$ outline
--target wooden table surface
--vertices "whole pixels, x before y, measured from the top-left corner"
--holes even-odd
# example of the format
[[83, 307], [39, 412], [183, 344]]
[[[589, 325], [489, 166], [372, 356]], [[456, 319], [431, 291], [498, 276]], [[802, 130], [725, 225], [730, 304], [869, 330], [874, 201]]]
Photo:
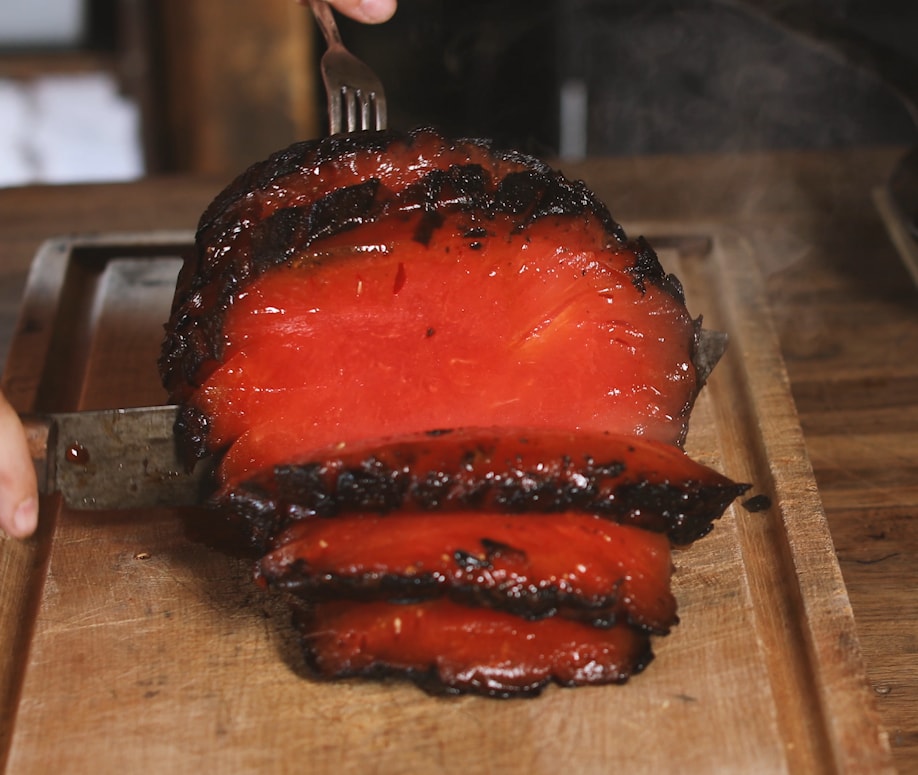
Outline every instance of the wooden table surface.
[[[918, 356], [918, 290], [895, 248], [877, 208], [875, 196], [905, 149], [861, 149], [837, 152], [775, 153], [731, 156], [600, 159], [565, 167], [570, 176], [583, 178], [601, 195], [622, 225], [663, 219], [735, 228], [754, 249], [764, 275], [808, 449], [851, 600], [870, 681], [901, 773], [918, 771]], [[155, 178], [129, 184], [46, 187], [0, 190], [0, 354], [5, 358], [30, 262], [37, 248], [47, 237], [76, 233], [192, 229], [201, 210], [226, 181], [220, 178]]]

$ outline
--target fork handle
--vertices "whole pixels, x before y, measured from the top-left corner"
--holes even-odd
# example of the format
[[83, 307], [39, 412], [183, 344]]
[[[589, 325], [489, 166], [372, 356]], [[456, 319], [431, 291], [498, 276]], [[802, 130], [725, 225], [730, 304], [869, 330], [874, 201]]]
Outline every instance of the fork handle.
[[331, 9], [326, 0], [299, 0], [300, 4], [304, 5], [308, 2], [311, 10], [325, 38], [328, 47], [344, 45]]

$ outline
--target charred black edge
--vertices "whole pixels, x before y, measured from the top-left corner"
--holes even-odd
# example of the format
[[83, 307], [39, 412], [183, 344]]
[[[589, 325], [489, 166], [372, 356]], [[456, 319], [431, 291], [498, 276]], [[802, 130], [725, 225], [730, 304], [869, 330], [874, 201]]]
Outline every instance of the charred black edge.
[[289, 594], [311, 603], [337, 600], [417, 602], [445, 596], [459, 604], [475, 607], [486, 607], [507, 612], [528, 620], [537, 620], [555, 616], [582, 622], [598, 628], [610, 628], [623, 620], [637, 630], [657, 635], [667, 635], [678, 622], [676, 614], [669, 621], [647, 622], [630, 616], [616, 589], [607, 595], [586, 597], [565, 591], [550, 583], [531, 584], [524, 588], [517, 585], [489, 588], [470, 582], [450, 583], [439, 574], [429, 573], [406, 575], [395, 573], [368, 573], [356, 575], [345, 573], [312, 572], [304, 561], [299, 560], [275, 573], [267, 568], [263, 558], [259, 566], [259, 576], [270, 590]]
[[468, 471], [414, 472], [410, 466], [395, 469], [373, 456], [354, 468], [317, 463], [278, 466], [269, 474], [244, 483], [215, 500], [214, 506], [225, 509], [247, 524], [254, 544], [266, 548], [274, 537], [297, 520], [315, 517], [331, 518], [342, 513], [354, 512], [387, 513], [404, 509], [427, 513], [445, 510], [492, 508], [503, 513], [550, 513], [571, 510], [595, 514], [618, 523], [664, 533], [676, 544], [685, 545], [707, 534], [732, 501], [751, 488], [718, 476], [717, 482], [624, 480], [615, 481], [625, 468], [621, 461], [574, 463], [568, 460], [555, 472], [551, 468], [490, 470], [476, 474]]
[[[325, 682], [338, 681], [345, 679], [362, 679], [380, 681], [393, 679], [414, 684], [420, 690], [433, 697], [457, 697], [465, 695], [476, 695], [498, 700], [529, 699], [539, 697], [552, 682], [552, 678], [534, 680], [524, 685], [503, 684], [500, 688], [489, 686], [473, 681], [451, 684], [446, 682], [433, 665], [427, 668], [402, 668], [378, 661], [362, 669], [343, 669], [333, 673], [323, 671], [316, 651], [311, 644], [309, 635], [300, 633], [300, 641], [305, 663], [314, 679]], [[630, 675], [604, 682], [610, 684], [626, 682]], [[643, 670], [643, 666], [630, 674], [634, 675]]]
[[568, 688], [591, 685], [622, 685], [632, 677], [640, 674], [649, 666], [655, 657], [649, 635], [642, 635], [635, 653], [616, 667], [595, 680], [565, 681], [553, 675], [521, 685], [487, 685], [474, 681], [450, 684], [445, 681], [434, 665], [412, 668], [401, 668], [377, 661], [362, 670], [344, 669], [333, 672], [322, 669], [318, 652], [313, 643], [315, 639], [310, 633], [311, 619], [308, 606], [293, 605], [293, 626], [299, 634], [301, 648], [305, 663], [314, 678], [321, 681], [329, 681], [350, 678], [361, 678], [374, 680], [393, 679], [409, 681], [426, 693], [435, 696], [455, 696], [474, 694], [494, 699], [523, 699], [537, 697], [552, 683]]
[[390, 130], [379, 132], [358, 132], [332, 136], [321, 140], [306, 140], [295, 143], [272, 154], [268, 158], [255, 163], [239, 175], [215, 197], [202, 214], [198, 223], [197, 234], [201, 234], [212, 225], [232, 204], [249, 196], [251, 192], [264, 190], [277, 180], [312, 167], [323, 165], [348, 154], [359, 152], [383, 152], [393, 143], [404, 139], [400, 133]]
[[727, 333], [702, 328], [703, 319], [700, 315], [695, 321], [695, 330], [692, 353], [692, 362], [695, 368], [697, 381], [699, 390], [703, 387], [711, 373], [724, 355], [729, 344], [729, 338]]
[[[219, 194], [201, 216], [196, 234], [197, 247], [219, 245], [238, 232], [246, 209], [246, 200], [282, 180], [352, 156], [371, 153], [382, 153], [400, 145], [409, 152], [417, 142], [431, 138], [442, 143], [444, 152], [454, 152], [468, 147], [486, 152], [496, 161], [520, 166], [519, 171], [509, 174], [507, 190], [499, 191], [490, 204], [492, 211], [513, 214], [528, 213], [531, 219], [551, 215], [567, 215], [590, 212], [599, 218], [609, 234], [622, 244], [627, 240], [624, 231], [605, 206], [582, 181], [571, 181], [539, 159], [519, 152], [493, 149], [489, 140], [466, 138], [451, 141], [430, 128], [421, 128], [408, 133], [387, 132], [360, 132], [297, 143], [252, 166]], [[484, 207], [488, 200], [488, 189], [492, 190], [503, 182], [490, 180], [479, 165], [471, 163], [451, 166], [449, 170], [458, 170], [454, 184], [467, 177], [462, 193], [465, 207]], [[448, 170], [434, 169], [428, 173], [427, 179], [405, 188], [419, 194], [415, 203], [426, 203], [428, 210], [438, 198], [437, 190]], [[344, 187], [319, 199], [316, 203], [352, 188], [358, 188], [375, 179], [371, 179], [354, 186]], [[279, 202], [277, 210], [288, 209]], [[338, 208], [319, 205], [331, 211]]]
[[193, 469], [197, 461], [205, 455], [207, 434], [209, 430], [209, 418], [201, 411], [193, 407], [183, 405], [178, 412], [174, 427], [175, 436], [181, 442], [177, 446], [181, 462], [189, 472]]
[[[249, 196], [251, 192], [264, 190], [280, 179], [329, 163], [347, 156], [363, 153], [384, 153], [394, 145], [401, 144], [410, 149], [420, 140], [431, 137], [446, 141], [444, 135], [432, 127], [420, 127], [406, 133], [394, 130], [356, 132], [297, 142], [272, 154], [266, 159], [255, 163], [237, 177], [216, 196], [200, 217], [197, 232], [199, 236], [208, 229], [235, 203]], [[454, 150], [460, 147], [471, 146], [487, 152], [500, 161], [516, 164], [544, 175], [556, 175], [553, 169], [540, 159], [516, 150], [495, 149], [489, 139], [463, 137], [450, 142], [449, 149]], [[610, 227], [624, 240], [624, 233], [608, 214], [607, 210], [580, 181], [571, 185], [581, 188], [583, 193], [607, 215]]]
[[[713, 528], [713, 522], [720, 517], [732, 502], [750, 489], [751, 484], [731, 482], [722, 486], [714, 486], [695, 483], [684, 489], [680, 484], [643, 482], [628, 483], [618, 490], [619, 508], [629, 515], [624, 519], [618, 520], [625, 524], [666, 533], [674, 545], [687, 545], [707, 535]], [[682, 508], [687, 503], [689, 508]]]
[[614, 592], [608, 595], [585, 597], [561, 590], [555, 584], [531, 585], [526, 589], [487, 588], [471, 583], [450, 584], [438, 573], [423, 573], [409, 576], [396, 573], [371, 573], [356, 575], [344, 573], [312, 573], [303, 561], [297, 561], [277, 574], [267, 571], [262, 562], [260, 575], [266, 582], [269, 589], [294, 595], [310, 602], [324, 602], [336, 600], [417, 602], [445, 596], [459, 604], [476, 607], [486, 607], [507, 612], [528, 620], [537, 620], [555, 616], [580, 621], [598, 628], [609, 628], [623, 617], [636, 628], [659, 634], [666, 634], [676, 622], [669, 622], [651, 627], [628, 618], [618, 595]]
[[573, 688], [579, 686], [624, 685], [631, 678], [643, 672], [655, 657], [650, 643], [643, 644], [642, 650], [629, 665], [617, 668], [614, 674], [608, 674], [597, 680], [564, 681], [554, 675], [522, 685], [503, 684], [499, 686], [473, 681], [451, 684], [447, 683], [434, 666], [427, 668], [401, 668], [379, 662], [360, 670], [345, 670], [329, 675], [323, 674], [317, 663], [316, 655], [308, 642], [308, 635], [301, 635], [301, 643], [306, 664], [311, 670], [314, 678], [324, 681], [358, 678], [372, 680], [396, 679], [412, 683], [428, 695], [435, 697], [456, 697], [466, 695], [476, 695], [498, 700], [529, 699], [539, 697], [552, 683], [565, 688]]
[[680, 280], [673, 274], [667, 274], [664, 270], [656, 253], [644, 237], [640, 236], [626, 243], [633, 250], [635, 257], [635, 263], [627, 270], [635, 287], [642, 293], [646, 292], [647, 284], [661, 288], [684, 306], [685, 300], [684, 290]]

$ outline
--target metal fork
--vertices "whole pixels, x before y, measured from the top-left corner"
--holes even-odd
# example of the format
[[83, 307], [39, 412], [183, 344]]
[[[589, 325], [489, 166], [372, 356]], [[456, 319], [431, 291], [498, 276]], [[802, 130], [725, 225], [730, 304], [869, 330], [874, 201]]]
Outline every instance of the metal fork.
[[387, 124], [386, 99], [381, 81], [367, 65], [348, 51], [343, 43], [331, 9], [325, 0], [298, 0], [302, 5], [308, 3], [327, 43], [327, 49], [321, 60], [321, 71], [327, 94], [330, 135], [344, 131], [351, 132], [362, 129], [385, 129]]

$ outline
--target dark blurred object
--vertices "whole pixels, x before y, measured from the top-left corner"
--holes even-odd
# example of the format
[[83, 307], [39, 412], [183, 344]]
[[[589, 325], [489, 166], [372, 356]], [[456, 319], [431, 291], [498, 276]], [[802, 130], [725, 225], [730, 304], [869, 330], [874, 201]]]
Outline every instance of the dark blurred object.
[[[394, 19], [372, 27], [340, 19], [346, 45], [381, 76], [388, 96], [390, 125], [400, 129], [431, 123], [452, 134], [491, 137], [498, 143], [546, 156], [718, 152], [918, 143], [909, 97], [918, 91], [918, 4], [878, 0], [421, 0], [401, 0]], [[291, 0], [89, 0], [88, 49], [103, 54], [142, 109], [147, 167], [151, 172], [200, 171], [230, 174], [290, 142], [324, 133], [325, 96], [318, 75], [319, 46], [309, 12]], [[574, 130], [578, 143], [564, 142]]]
[[914, 240], [918, 240], [918, 149], [912, 149], [902, 160], [893, 172], [889, 182], [889, 191], [897, 210], [897, 214], [908, 233]]
[[119, 34], [120, 14], [119, 10], [120, 0], [86, 0], [85, 14], [86, 18], [85, 29], [85, 45], [94, 50], [102, 50], [114, 53], [119, 49], [121, 43]]
[[[897, 92], [891, 76], [908, 79], [918, 66], [904, 40], [918, 40], [918, 5], [903, 12], [901, 3], [834, 0], [507, 0], [503, 2], [439, 0], [401, 0], [397, 14], [384, 32], [349, 24], [345, 36], [381, 75], [391, 96], [392, 124], [401, 127], [430, 122], [454, 133], [488, 136], [523, 149], [557, 153], [560, 149], [560, 93], [564, 84], [580, 84], [585, 95], [585, 150], [592, 154], [636, 154], [674, 152], [715, 152], [778, 148], [818, 148], [914, 142], [918, 136], [909, 112]], [[863, 38], [889, 67], [878, 68], [856, 43]]]
[[[395, 18], [380, 27], [339, 19], [347, 45], [382, 77], [388, 96], [390, 126], [403, 129], [431, 123], [454, 135], [492, 137], [497, 144], [551, 157], [565, 152], [562, 127], [583, 125], [580, 152], [591, 155], [744, 151], [780, 148], [796, 149], [915, 143], [918, 132], [903, 95], [902, 84], [918, 83], [918, 58], [903, 41], [918, 38], [918, 9], [905, 11], [886, 0], [504, 0], [401, 0]], [[562, 109], [562, 92], [572, 85], [579, 88], [583, 104], [577, 105]], [[322, 47], [314, 41], [313, 70]], [[322, 116], [322, 91], [319, 87], [317, 113]]]
[[499, 143], [534, 152], [550, 152], [557, 147], [558, 121], [557, 109], [559, 48], [564, 42], [558, 34], [564, 0], [400, 0], [397, 14], [381, 28], [364, 26], [346, 19], [340, 21], [342, 35], [350, 48], [376, 71], [385, 84], [389, 105], [389, 125], [402, 130], [421, 125], [436, 125], [454, 135], [492, 137]]
[[74, 13], [82, 16], [72, 39], [50, 40], [15, 40], [8, 37], [0, 47], [0, 77], [16, 80], [26, 80], [47, 75], [68, 75], [95, 71], [118, 72], [117, 56], [121, 43], [117, 28], [119, 15], [118, 6], [121, 0], [84, 0], [82, 8], [74, 8]]
[[[904, 105], [875, 72], [867, 71], [839, 48], [793, 28], [744, 2], [714, 2], [710, 0], [640, 3], [623, 0], [613, 3], [584, 2], [592, 10], [594, 38], [614, 34], [617, 42], [607, 47], [603, 66], [608, 77], [596, 78], [596, 70], [591, 70], [591, 152], [633, 153], [742, 151], [775, 148], [822, 148], [914, 142], [916, 129]], [[810, 6], [843, 8], [844, 2], [822, 2]], [[789, 0], [783, 6], [800, 5]]]
[[918, 121], [918, 57], [915, 52], [918, 35], [918, 4], [904, 3], [899, 0], [844, 0], [840, 2], [813, 2], [809, 0], [721, 0], [761, 15], [788, 32], [796, 34], [815, 46], [821, 46], [825, 54], [857, 67], [880, 79], [903, 103], [914, 121]]

